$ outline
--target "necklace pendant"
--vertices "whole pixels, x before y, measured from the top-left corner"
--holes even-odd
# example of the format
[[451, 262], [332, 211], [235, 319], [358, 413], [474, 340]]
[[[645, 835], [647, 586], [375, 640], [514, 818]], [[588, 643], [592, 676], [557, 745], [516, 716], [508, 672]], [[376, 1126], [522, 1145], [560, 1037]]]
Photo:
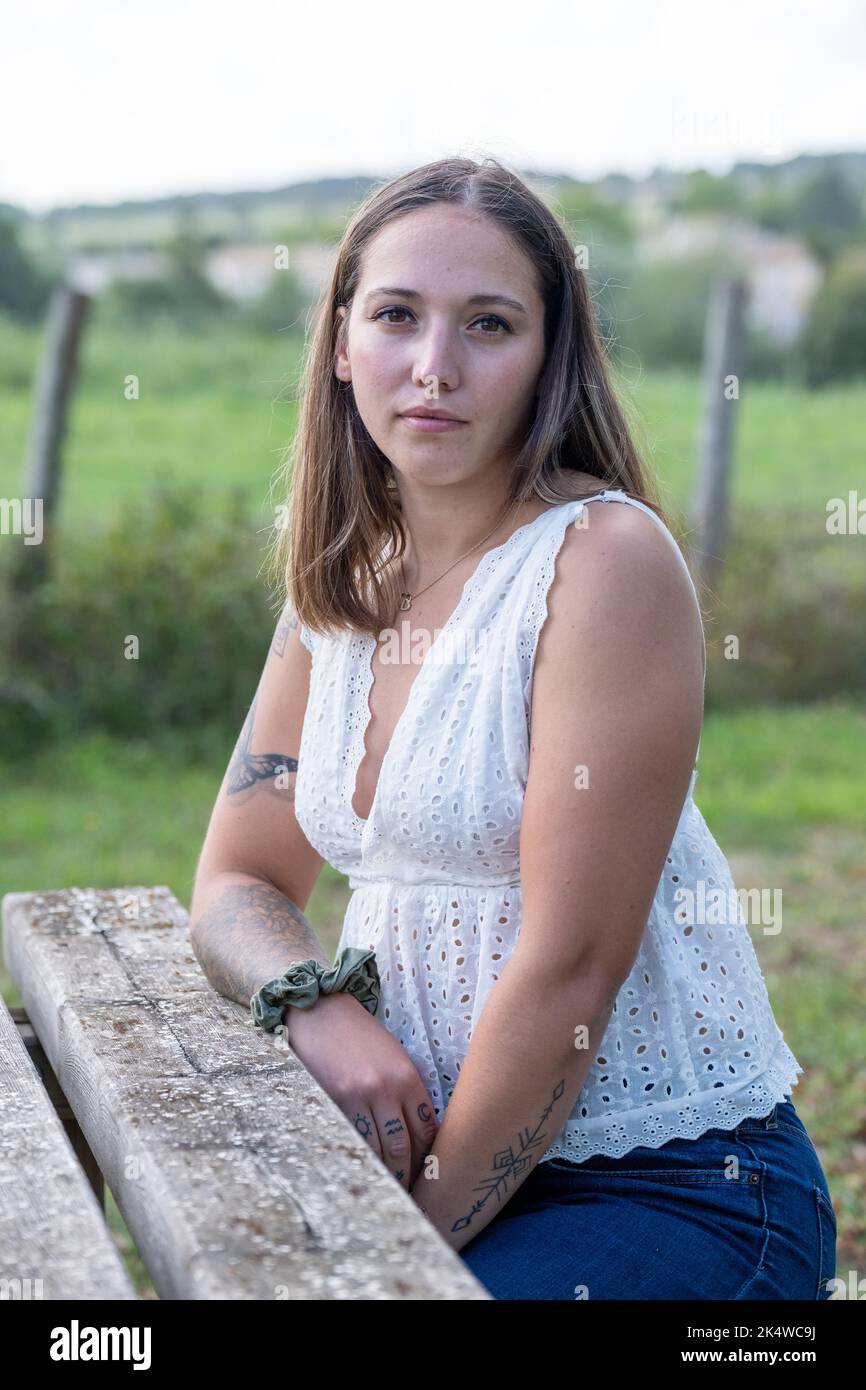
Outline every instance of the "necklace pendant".
[[410, 609], [412, 600], [410, 593], [402, 593], [399, 608], [400, 606], [400, 611], [406, 611]]

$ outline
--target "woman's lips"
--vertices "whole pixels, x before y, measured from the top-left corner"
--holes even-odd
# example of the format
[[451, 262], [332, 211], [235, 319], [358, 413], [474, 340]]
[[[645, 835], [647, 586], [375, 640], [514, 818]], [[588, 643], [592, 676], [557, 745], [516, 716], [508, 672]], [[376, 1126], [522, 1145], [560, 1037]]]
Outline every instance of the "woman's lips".
[[411, 429], [416, 431], [433, 433], [446, 432], [460, 428], [465, 427], [468, 422], [451, 419], [407, 415], [403, 415], [399, 418]]

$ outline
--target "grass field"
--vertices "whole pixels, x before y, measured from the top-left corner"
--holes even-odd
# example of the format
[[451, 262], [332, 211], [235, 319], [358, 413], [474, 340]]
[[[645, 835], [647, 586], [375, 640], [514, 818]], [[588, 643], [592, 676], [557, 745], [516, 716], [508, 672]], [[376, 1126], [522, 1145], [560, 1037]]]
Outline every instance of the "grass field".
[[[730, 861], [737, 885], [782, 889], [785, 925], [777, 937], [752, 931], [779, 1024], [805, 1071], [793, 1099], [820, 1149], [839, 1217], [838, 1270], [863, 1269], [866, 1258], [866, 1090], [861, 1077], [866, 1038], [863, 1001], [866, 984], [866, 706], [834, 702], [806, 707], [777, 707], [707, 715], [695, 799]], [[272, 517], [267, 488], [295, 425], [295, 407], [287, 397], [298, 369], [300, 344], [296, 337], [264, 342], [222, 329], [194, 338], [103, 331], [97, 323], [85, 343], [81, 380], [70, 419], [60, 511], [61, 528], [89, 527], [160, 472], [201, 486], [202, 497], [230, 486], [245, 487], [266, 525]], [[119, 743], [97, 734], [1, 768], [0, 817], [5, 828], [0, 891], [165, 884], [188, 906], [196, 860], [232, 741], [217, 737], [197, 762], [183, 739], [168, 732], [159, 742]], [[826, 499], [862, 485], [863, 385], [809, 395], [773, 385], [745, 387], [738, 416], [734, 509], [761, 509], [770, 525], [777, 508], [814, 515], [816, 531], [823, 531]], [[637, 435], [671, 505], [686, 506], [693, 469], [700, 392], [695, 377], [670, 373], [634, 378], [628, 392], [642, 421]], [[30, 382], [40, 343], [34, 333], [0, 333], [0, 495], [18, 496], [30, 408]], [[334, 951], [349, 890], [341, 876], [326, 868], [307, 909], [327, 948]], [[112, 1201], [110, 1221], [141, 1292], [150, 1285]], [[124, 399], [124, 379], [132, 372], [139, 378], [140, 399]], [[19, 1002], [9, 977], [0, 974], [5, 999]], [[251, 697], [259, 671], [249, 671]]]
[[[272, 519], [267, 492], [277, 463], [294, 430], [297, 410], [292, 398], [300, 364], [301, 343], [296, 334], [264, 339], [223, 327], [195, 337], [166, 332], [125, 334], [96, 326], [84, 342], [79, 386], [70, 416], [59, 516], [60, 525], [86, 524], [106, 517], [121, 498], [137, 492], [159, 471], [209, 490], [237, 486], [246, 488], [265, 521]], [[814, 393], [763, 383], [743, 387], [736, 429], [737, 462], [732, 489], [733, 508], [798, 509], [814, 513], [817, 528], [823, 530], [826, 499], [863, 485], [862, 430], [864, 387], [860, 384]], [[664, 497], [674, 506], [687, 506], [695, 458], [701, 392], [696, 376], [675, 372], [644, 374], [632, 369], [622, 377], [626, 403], [647, 465], [664, 483]], [[0, 333], [0, 495], [20, 496], [22, 466], [32, 404], [30, 383], [40, 344], [36, 334], [4, 327]], [[138, 376], [139, 399], [127, 400], [123, 393], [128, 374]]]

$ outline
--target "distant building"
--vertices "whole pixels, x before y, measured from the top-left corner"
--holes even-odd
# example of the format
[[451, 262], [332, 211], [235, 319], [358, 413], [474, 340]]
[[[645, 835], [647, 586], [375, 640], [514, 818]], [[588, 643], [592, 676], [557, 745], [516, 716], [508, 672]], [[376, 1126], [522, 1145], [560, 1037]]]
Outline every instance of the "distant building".
[[159, 252], [143, 249], [120, 249], [116, 251], [71, 253], [66, 262], [66, 277], [69, 282], [84, 293], [95, 295], [102, 293], [114, 280], [145, 280], [158, 277], [164, 271], [164, 259]]
[[823, 268], [806, 245], [797, 238], [767, 231], [744, 219], [732, 219], [709, 214], [677, 215], [661, 218], [651, 204], [645, 203], [641, 209], [638, 254], [647, 260], [670, 260], [720, 251], [740, 264], [749, 289], [747, 316], [751, 326], [764, 331], [781, 346], [789, 346], [797, 340], [803, 331], [812, 299], [823, 278]]
[[[205, 253], [205, 272], [215, 287], [232, 299], [243, 301], [254, 299], [266, 289], [275, 271], [275, 244], [248, 244], [236, 243], [212, 248]], [[67, 266], [67, 277], [86, 293], [99, 294], [115, 280], [139, 280], [156, 278], [165, 272], [166, 262], [162, 252], [142, 249], [120, 249], [101, 252], [71, 254]], [[289, 266], [297, 275], [305, 291], [315, 297], [330, 270], [335, 253], [333, 248], [315, 242], [289, 247]]]

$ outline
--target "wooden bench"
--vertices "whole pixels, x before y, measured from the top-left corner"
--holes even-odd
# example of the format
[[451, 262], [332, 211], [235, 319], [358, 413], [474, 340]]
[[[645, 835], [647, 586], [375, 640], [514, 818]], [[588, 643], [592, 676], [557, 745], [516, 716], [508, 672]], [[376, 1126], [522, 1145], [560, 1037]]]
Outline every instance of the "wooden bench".
[[0, 1301], [55, 1299], [136, 1299], [121, 1257], [102, 1219], [101, 1175], [86, 1171], [80, 1160], [86, 1157], [73, 1116], [68, 1110], [48, 1064], [20, 1009], [11, 1013], [0, 1000]]
[[[253, 1026], [248, 1009], [214, 992], [191, 951], [187, 912], [166, 887], [6, 894], [3, 901], [5, 963], [25, 1003], [17, 1023], [53, 1073], [42, 1081], [6, 1012], [0, 1032], [0, 1099], [4, 1131], [0, 1147], [0, 1281], [40, 1277], [45, 1298], [127, 1298], [135, 1296], [97, 1201], [103, 1174], [162, 1299], [487, 1299], [491, 1297], [441, 1237], [291, 1050]], [[71, 1140], [54, 1108], [68, 1104]]]

